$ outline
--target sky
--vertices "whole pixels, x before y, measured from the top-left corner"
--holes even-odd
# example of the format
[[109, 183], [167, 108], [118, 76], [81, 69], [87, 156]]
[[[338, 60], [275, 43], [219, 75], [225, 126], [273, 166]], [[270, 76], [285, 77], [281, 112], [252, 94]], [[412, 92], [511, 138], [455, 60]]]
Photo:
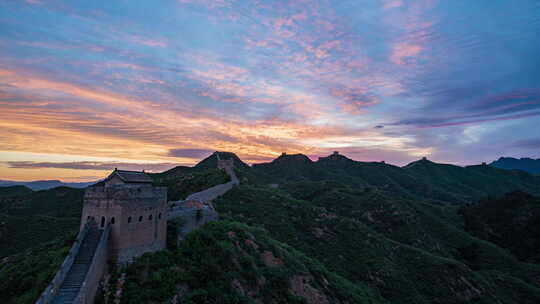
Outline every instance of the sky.
[[53, 179], [84, 181], [101, 179], [113, 168], [160, 171], [179, 165], [191, 165], [217, 150], [234, 152], [248, 163], [268, 162], [282, 153], [304, 153], [314, 160], [335, 150], [357, 161], [383, 161], [401, 166], [424, 156], [434, 161], [462, 165], [493, 161], [501, 156], [540, 158], [540, 2], [536, 0], [353, 0], [297, 0], [293, 1], [249, 0], [76, 1], [40, 0], [0, 1], [0, 179], [20, 180]]

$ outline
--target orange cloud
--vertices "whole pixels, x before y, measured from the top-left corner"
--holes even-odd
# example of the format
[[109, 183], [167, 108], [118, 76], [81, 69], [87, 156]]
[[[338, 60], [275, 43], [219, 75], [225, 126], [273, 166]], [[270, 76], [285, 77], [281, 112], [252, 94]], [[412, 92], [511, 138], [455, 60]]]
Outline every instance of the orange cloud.
[[[171, 148], [183, 145], [188, 146], [192, 140], [197, 140], [214, 149], [241, 151], [246, 149], [254, 154], [272, 155], [277, 152], [272, 147], [265, 144], [250, 145], [250, 138], [270, 137], [294, 148], [294, 144], [288, 143], [298, 137], [319, 137], [333, 129], [329, 127], [319, 128], [276, 120], [259, 121], [251, 123], [240, 120], [220, 118], [217, 112], [209, 116], [192, 116], [149, 101], [139, 100], [104, 90], [95, 90], [63, 82], [25, 76], [16, 71], [0, 70], [0, 76], [3, 82], [19, 90], [26, 91], [28, 100], [19, 100], [17, 95], [4, 95], [2, 99], [11, 99], [5, 102], [0, 102], [0, 106], [4, 114], [0, 120], [3, 135], [8, 138], [3, 146], [3, 150], [10, 150], [87, 155], [112, 156], [120, 158], [150, 160], [167, 160], [166, 152]], [[74, 102], [64, 106], [61, 100], [54, 99], [60, 94], [78, 100], [88, 100], [94, 103]], [[114, 111], [103, 111], [100, 105], [113, 107]], [[228, 134], [223, 140], [219, 134]], [[269, 87], [269, 91], [278, 89]]]

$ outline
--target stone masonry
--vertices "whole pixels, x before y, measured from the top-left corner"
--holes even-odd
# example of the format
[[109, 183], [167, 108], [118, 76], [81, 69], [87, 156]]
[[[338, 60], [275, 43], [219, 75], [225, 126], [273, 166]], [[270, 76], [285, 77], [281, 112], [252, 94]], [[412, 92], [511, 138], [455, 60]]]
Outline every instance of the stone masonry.
[[83, 209], [81, 221], [81, 229], [89, 219], [94, 219], [102, 229], [109, 224], [111, 225], [110, 241], [110, 251], [109, 260], [116, 263], [125, 263], [145, 253], [164, 249], [166, 244], [167, 214], [167, 193], [165, 187], [156, 187], [151, 184], [151, 179], [142, 172], [123, 171], [115, 170], [106, 180], [103, 187], [89, 187], [85, 192]]

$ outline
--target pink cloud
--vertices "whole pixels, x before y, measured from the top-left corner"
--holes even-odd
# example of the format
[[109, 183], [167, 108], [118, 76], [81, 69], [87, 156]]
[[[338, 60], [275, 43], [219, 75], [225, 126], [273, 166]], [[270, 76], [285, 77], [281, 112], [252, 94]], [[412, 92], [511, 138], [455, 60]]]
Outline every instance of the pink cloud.
[[205, 6], [210, 9], [221, 8], [225, 7], [230, 6], [233, 1], [229, 0], [182, 0], [178, 0], [179, 3], [186, 4], [194, 4], [201, 5]]
[[[412, 65], [416, 63], [418, 58], [431, 42], [431, 29], [434, 24], [434, 20], [425, 20], [425, 12], [434, 6], [434, 1], [430, 0], [420, 0], [411, 3], [404, 10], [400, 11], [399, 18], [391, 16], [386, 19], [386, 23], [390, 26], [395, 28], [402, 33], [394, 40], [392, 47], [392, 51], [389, 57], [390, 62], [403, 66]], [[388, 6], [393, 7], [395, 1], [387, 1]]]
[[398, 65], [409, 65], [415, 62], [416, 57], [423, 51], [423, 47], [419, 45], [410, 44], [407, 42], [402, 42], [394, 44], [390, 58], [392, 62]]
[[130, 40], [136, 43], [147, 46], [154, 47], [164, 48], [167, 47], [167, 43], [165, 41], [161, 41], [156, 39], [152, 39], [140, 36], [134, 36], [130, 37]]
[[383, 0], [383, 7], [384, 9], [388, 9], [397, 8], [403, 6], [403, 1], [401, 0]]
[[340, 101], [340, 105], [341, 109], [350, 114], [360, 114], [365, 113], [365, 108], [380, 103], [380, 99], [376, 96], [370, 95], [368, 91], [361, 88], [356, 88], [347, 87], [343, 88], [332, 88], [329, 93]]

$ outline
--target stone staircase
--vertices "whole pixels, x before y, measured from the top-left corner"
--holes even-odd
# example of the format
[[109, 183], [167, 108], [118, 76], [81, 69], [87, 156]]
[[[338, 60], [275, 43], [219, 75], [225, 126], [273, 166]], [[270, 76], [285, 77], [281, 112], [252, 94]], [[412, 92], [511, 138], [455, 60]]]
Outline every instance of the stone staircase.
[[78, 253], [63, 282], [51, 303], [57, 304], [74, 303], [81, 287], [90, 267], [103, 231], [98, 229], [97, 227], [91, 227], [82, 243]]

